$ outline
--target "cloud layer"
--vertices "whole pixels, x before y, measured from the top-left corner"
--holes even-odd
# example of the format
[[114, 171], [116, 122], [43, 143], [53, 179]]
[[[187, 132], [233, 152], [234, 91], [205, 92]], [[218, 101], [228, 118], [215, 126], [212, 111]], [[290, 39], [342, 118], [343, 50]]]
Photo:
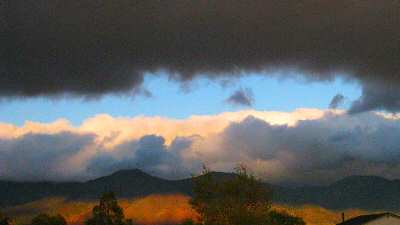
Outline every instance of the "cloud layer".
[[109, 174], [119, 169], [140, 168], [150, 173], [168, 178], [183, 178], [199, 172], [203, 163], [215, 170], [230, 171], [239, 163], [244, 163], [258, 176], [270, 182], [293, 182], [315, 184], [328, 183], [348, 175], [376, 175], [391, 178], [400, 178], [400, 121], [398, 117], [380, 113], [366, 113], [350, 116], [342, 111], [330, 110], [301, 109], [290, 113], [280, 112], [244, 111], [205, 116], [195, 116], [182, 120], [153, 117], [116, 118], [106, 115], [100, 115], [89, 119], [76, 128], [63, 119], [53, 123], [45, 124], [30, 122], [21, 127], [1, 123], [0, 144], [0, 175], [1, 179], [26, 180], [81, 180]]
[[60, 95], [65, 93], [82, 96], [95, 96], [107, 93], [128, 92], [141, 86], [144, 72], [167, 71], [171, 78], [182, 81], [187, 81], [199, 76], [205, 76], [211, 79], [222, 77], [243, 76], [248, 72], [262, 72], [267, 75], [274, 71], [285, 77], [291, 77], [299, 72], [311, 80], [332, 80], [337, 73], [347, 74], [350, 79], [358, 80], [363, 86], [363, 97], [352, 108], [351, 113], [373, 109], [398, 110], [400, 66], [398, 60], [400, 53], [400, 0], [383, 0], [378, 2], [371, 0], [273, 1], [257, 0], [250, 3], [234, 0], [204, 1], [200, 0], [188, 1], [181, 0], [159, 1], [155, 0], [141, 1], [127, 1], [86, 0], [77, 2], [65, 0], [56, 1], [46, 0], [15, 0], [8, 3], [6, 18], [0, 18], [0, 28], [8, 34], [1, 42], [4, 47], [0, 55], [0, 95], [4, 97]]
[[[355, 175], [375, 175], [393, 178], [400, 178], [399, 167], [400, 158], [399, 137], [400, 125], [398, 121], [388, 120], [373, 114], [367, 114], [351, 117], [344, 115], [328, 114], [319, 120], [307, 120], [299, 122], [296, 126], [290, 127], [283, 125], [272, 125], [267, 122], [250, 116], [242, 122], [232, 124], [215, 138], [199, 148], [198, 152], [207, 152], [206, 157], [210, 164], [222, 170], [233, 166], [233, 162], [243, 162], [260, 176], [272, 181], [287, 182], [310, 183], [315, 184], [328, 183], [346, 176]], [[215, 153], [212, 149], [218, 149]]]

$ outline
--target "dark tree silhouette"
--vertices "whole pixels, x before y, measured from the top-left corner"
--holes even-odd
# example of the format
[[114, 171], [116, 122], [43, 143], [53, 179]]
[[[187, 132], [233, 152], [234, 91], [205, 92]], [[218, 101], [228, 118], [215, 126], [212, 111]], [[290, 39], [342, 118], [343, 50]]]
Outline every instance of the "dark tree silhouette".
[[270, 213], [269, 220], [271, 225], [306, 225], [302, 218], [292, 216], [284, 212], [280, 212], [273, 210]]
[[[244, 166], [239, 166], [236, 170], [236, 175], [231, 177], [220, 177], [216, 174], [211, 172], [206, 168], [204, 168], [202, 175], [194, 179], [194, 195], [191, 201], [192, 207], [199, 213], [201, 224], [206, 225], [305, 225], [304, 221], [298, 217], [294, 217], [284, 212], [278, 212], [271, 209], [271, 203], [272, 193], [270, 189], [252, 175], [248, 173]], [[193, 221], [188, 221], [186, 224], [190, 225], [195, 224]]]
[[31, 225], [67, 225], [65, 218], [58, 214], [59, 215], [54, 216], [50, 216], [46, 214], [39, 214], [39, 215], [32, 219]]
[[0, 225], [9, 225], [10, 223], [10, 222], [9, 218], [5, 216], [5, 215], [0, 212]]
[[236, 169], [236, 176], [229, 178], [219, 178], [205, 168], [202, 175], [194, 179], [194, 196], [191, 202], [192, 207], [201, 215], [200, 219], [204, 225], [262, 225], [267, 224], [270, 208], [271, 191], [252, 175], [248, 173], [245, 167], [241, 166]]
[[123, 210], [118, 204], [118, 202], [113, 192], [107, 192], [109, 193], [104, 193], [100, 199], [99, 205], [95, 206], [92, 211], [92, 218], [88, 219], [85, 223], [87, 225], [131, 225], [133, 224], [132, 220], [126, 220], [124, 216]]
[[187, 220], [180, 224], [181, 225], [201, 225], [201, 224], [194, 222], [192, 219], [188, 219], [190, 220]]

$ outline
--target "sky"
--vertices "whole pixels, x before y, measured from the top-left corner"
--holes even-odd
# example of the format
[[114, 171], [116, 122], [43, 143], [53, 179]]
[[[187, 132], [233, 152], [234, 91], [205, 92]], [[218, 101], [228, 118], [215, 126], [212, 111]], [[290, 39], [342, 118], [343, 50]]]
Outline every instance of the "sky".
[[326, 184], [350, 175], [373, 175], [400, 180], [400, 62], [400, 2], [396, 0], [367, 0], [275, 1], [257, 0], [250, 2], [226, 0], [210, 1], [196, 0], [190, 1], [174, 0], [122, 1], [88, 0], [82, 1], [14, 0], [0, 10], [0, 30], [8, 35], [1, 40], [0, 63], [0, 179], [17, 180], [86, 180], [106, 175], [121, 169], [139, 168], [154, 175], [172, 179], [183, 178], [200, 172], [203, 163], [213, 170], [230, 172], [239, 164], [244, 164], [260, 178], [267, 181], [312, 184]]
[[[225, 84], [224, 81], [211, 81], [203, 78], [189, 82], [190, 90], [178, 83], [168, 79], [165, 75], [145, 79], [143, 86], [152, 95], [140, 94], [136, 96], [131, 93], [120, 95], [107, 95], [93, 99], [87, 99], [83, 97], [72, 97], [67, 96], [48, 98], [43, 97], [29, 98], [6, 99], [1, 102], [0, 121], [15, 124], [21, 126], [27, 121], [46, 122], [51, 122], [60, 118], [65, 118], [75, 125], [79, 125], [87, 118], [99, 114], [106, 113], [113, 116], [136, 116], [140, 115], [153, 116], [162, 116], [181, 119], [196, 115], [218, 114], [227, 111], [237, 111], [245, 109], [276, 111], [292, 111], [298, 108], [312, 108], [327, 109], [333, 97], [339, 94], [346, 96], [346, 101], [343, 101], [342, 108], [349, 107], [350, 102], [360, 97], [360, 87], [355, 83], [348, 83], [339, 78], [333, 81], [308, 83], [300, 80], [280, 80], [272, 78], [266, 78], [258, 74], [251, 74], [243, 78], [238, 79], [229, 84]], [[231, 103], [227, 100], [232, 93], [243, 88], [250, 89], [253, 94], [254, 101], [251, 105]]]

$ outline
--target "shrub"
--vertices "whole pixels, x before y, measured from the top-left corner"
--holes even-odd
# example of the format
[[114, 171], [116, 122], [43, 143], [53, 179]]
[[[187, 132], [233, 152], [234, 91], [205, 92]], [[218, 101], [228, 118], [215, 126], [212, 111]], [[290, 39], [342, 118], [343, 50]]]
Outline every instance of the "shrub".
[[113, 192], [107, 192], [109, 193], [104, 193], [100, 199], [99, 205], [95, 206], [92, 211], [92, 218], [88, 219], [85, 223], [87, 225], [133, 225], [133, 220], [126, 220], [124, 214], [123, 210], [118, 204], [118, 202]]
[[66, 220], [61, 215], [51, 216], [50, 216], [46, 214], [39, 214], [39, 215], [32, 219], [31, 225], [67, 225]]

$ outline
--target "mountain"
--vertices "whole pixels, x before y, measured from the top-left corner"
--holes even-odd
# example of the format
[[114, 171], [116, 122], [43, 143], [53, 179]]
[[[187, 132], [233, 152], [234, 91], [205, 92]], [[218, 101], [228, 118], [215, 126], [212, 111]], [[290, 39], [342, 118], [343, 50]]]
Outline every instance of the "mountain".
[[188, 193], [184, 190], [186, 185], [187, 186], [183, 180], [179, 181], [168, 180], [152, 176], [137, 169], [132, 170], [121, 170], [110, 175], [86, 182], [81, 184], [79, 189], [67, 196], [74, 199], [96, 199], [104, 192], [112, 190], [121, 198], [128, 198], [147, 195], [157, 193], [161, 194], [170, 193], [177, 193], [179, 192]]
[[380, 177], [372, 176], [350, 176], [327, 186], [305, 187], [290, 188], [288, 187], [275, 187], [275, 200], [282, 203], [295, 204], [314, 204], [331, 209], [341, 209], [356, 208], [370, 210], [379, 210], [400, 211], [400, 180], [388, 180]]
[[[164, 194], [179, 193], [192, 195], [193, 178], [178, 180], [168, 180], [150, 175], [138, 169], [132, 170], [122, 170], [109, 175], [85, 182], [22, 182], [0, 181], [0, 207], [20, 204], [48, 197], [61, 196], [73, 200], [77, 199], [84, 200], [97, 199], [104, 191], [114, 191], [119, 198], [131, 198], [149, 195], [150, 194]], [[264, 185], [273, 189], [275, 202], [298, 205], [305, 204], [313, 204], [322, 206], [326, 208], [333, 209], [359, 208], [369, 210], [379, 210], [400, 211], [400, 180], [388, 180], [380, 177], [366, 176], [351, 176], [338, 181], [328, 186], [315, 186], [289, 187], [266, 184]], [[229, 173], [214, 172], [212, 175], [218, 179], [230, 179], [236, 175]]]

